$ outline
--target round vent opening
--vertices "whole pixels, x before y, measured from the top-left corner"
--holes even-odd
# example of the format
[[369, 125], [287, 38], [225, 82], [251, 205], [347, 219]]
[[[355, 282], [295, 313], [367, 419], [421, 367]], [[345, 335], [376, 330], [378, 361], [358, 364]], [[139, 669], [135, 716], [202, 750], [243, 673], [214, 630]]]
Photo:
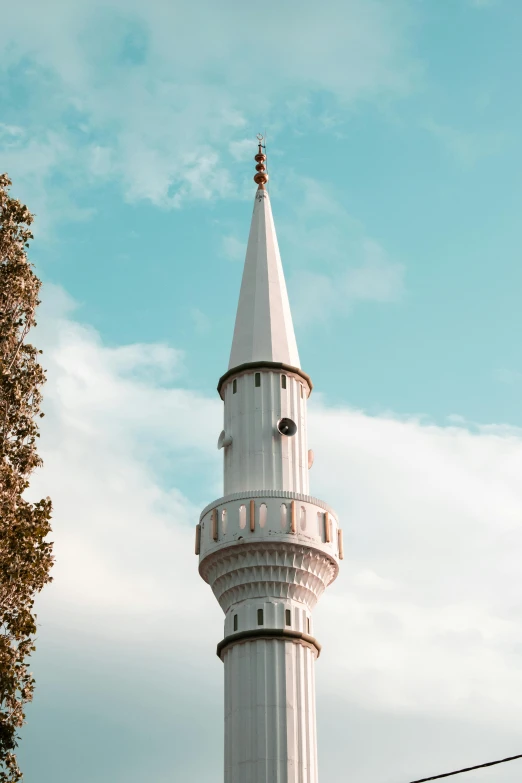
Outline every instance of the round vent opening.
[[277, 427], [278, 431], [283, 435], [288, 436], [292, 436], [296, 434], [297, 430], [297, 426], [295, 422], [291, 419], [286, 417], [279, 420]]

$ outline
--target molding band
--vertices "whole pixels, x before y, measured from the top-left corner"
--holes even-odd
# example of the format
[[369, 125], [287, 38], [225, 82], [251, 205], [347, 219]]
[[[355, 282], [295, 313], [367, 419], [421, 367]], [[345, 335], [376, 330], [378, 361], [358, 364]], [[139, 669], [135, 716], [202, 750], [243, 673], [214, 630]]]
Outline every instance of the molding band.
[[226, 505], [228, 503], [239, 500], [257, 498], [277, 498], [301, 501], [317, 506], [328, 512], [338, 521], [339, 519], [337, 512], [326, 503], [318, 498], [287, 490], [277, 489], [253, 489], [229, 494], [211, 502], [204, 508], [200, 515], [200, 521], [202, 521], [206, 514], [215, 507]]
[[228, 370], [225, 374], [220, 377], [217, 387], [218, 392], [221, 398], [224, 399], [221, 392], [223, 386], [233, 375], [237, 375], [243, 372], [262, 368], [272, 370], [285, 370], [296, 374], [302, 378], [307, 384], [309, 388], [309, 392], [308, 396], [310, 396], [313, 386], [310, 376], [300, 368], [280, 362], [262, 361], [256, 361], [244, 363]]
[[302, 644], [315, 650], [317, 659], [320, 655], [322, 645], [313, 637], [302, 632], [283, 629], [267, 629], [259, 628], [251, 630], [235, 633], [224, 638], [217, 646], [216, 654], [223, 661], [223, 653], [230, 647], [236, 644], [259, 639], [271, 639], [286, 640]]

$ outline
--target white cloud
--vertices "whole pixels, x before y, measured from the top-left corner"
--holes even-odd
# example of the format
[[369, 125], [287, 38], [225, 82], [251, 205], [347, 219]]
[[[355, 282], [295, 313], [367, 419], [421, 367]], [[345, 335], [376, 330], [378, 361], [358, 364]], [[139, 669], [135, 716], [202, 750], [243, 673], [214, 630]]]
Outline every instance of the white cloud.
[[422, 125], [455, 159], [460, 164], [467, 167], [472, 167], [481, 159], [497, 153], [501, 150], [506, 137], [502, 134], [489, 134], [478, 131], [468, 131], [428, 119]]
[[337, 194], [313, 179], [299, 177], [291, 180], [292, 188], [299, 194], [292, 202], [293, 212], [289, 221], [280, 224], [281, 234], [292, 249], [292, 254], [298, 259], [297, 270], [291, 281], [293, 296], [293, 311], [296, 323], [309, 324], [329, 320], [332, 316], [349, 313], [357, 302], [392, 302], [400, 300], [404, 292], [404, 265], [390, 257], [380, 243], [368, 236], [363, 226], [347, 212]]
[[240, 240], [232, 234], [229, 234], [222, 237], [222, 254], [228, 259], [234, 261], [244, 260], [246, 252], [246, 243]]
[[522, 381], [522, 372], [513, 369], [505, 368], [498, 368], [493, 371], [493, 376], [497, 382], [504, 384], [520, 384]]
[[0, 123], [0, 137], [3, 141], [9, 137], [19, 137], [23, 135], [23, 129], [17, 126]]
[[251, 160], [253, 156], [253, 150], [255, 150], [254, 138], [248, 137], [243, 139], [231, 142], [229, 146], [230, 153], [235, 160], [242, 161]]
[[[47, 285], [38, 338], [43, 343], [50, 381], [46, 389], [43, 440], [46, 467], [33, 484], [32, 494], [52, 494], [55, 510], [56, 555], [55, 582], [44, 599], [57, 614], [83, 610], [109, 615], [117, 609], [125, 614], [146, 612], [151, 606], [167, 608], [170, 594], [186, 570], [186, 559], [178, 549], [181, 541], [185, 552], [193, 535], [193, 523], [198, 511], [172, 482], [158, 483], [158, 470], [167, 472], [179, 459], [185, 470], [205, 470], [210, 484], [215, 478], [210, 445], [219, 426], [219, 404], [169, 385], [180, 369], [182, 353], [162, 344], [105, 347], [93, 330], [71, 319], [71, 304], [60, 290]], [[171, 568], [179, 555], [181, 571]]]
[[[0, 147], [2, 155], [2, 171], [7, 170], [16, 188], [16, 196], [29, 202], [32, 210], [39, 218], [33, 230], [41, 236], [49, 232], [49, 227], [55, 220], [55, 215], [59, 214], [61, 220], [86, 220], [94, 213], [93, 209], [78, 206], [69, 198], [68, 191], [74, 180], [74, 172], [78, 171], [77, 153], [67, 135], [59, 130], [48, 130], [32, 133], [23, 128], [3, 125], [0, 129]], [[63, 187], [59, 189], [47, 186], [55, 173], [60, 170], [63, 177]]]
[[206, 314], [198, 308], [192, 308], [190, 311], [190, 315], [195, 327], [196, 331], [200, 334], [207, 334], [211, 331], [212, 322], [208, 315]]
[[[300, 3], [298, 10], [271, 1], [263, 6], [262, 44], [252, 44], [259, 36], [259, 16], [256, 7], [224, 7], [208, 2], [191, 4], [114, 0], [64, 5], [60, 0], [54, 0], [44, 5], [33, 0], [21, 7], [11, 9], [4, 22], [1, 46], [4, 63], [11, 68], [18, 65], [29, 84], [28, 101], [16, 124], [29, 129], [24, 143], [28, 147], [51, 128], [56, 129], [63, 147], [75, 149], [74, 166], [76, 181], [84, 176], [117, 179], [129, 200], [146, 199], [165, 207], [176, 207], [187, 200], [217, 198], [230, 194], [229, 167], [245, 153], [245, 139], [260, 130], [250, 126], [261, 117], [279, 117], [272, 125], [296, 119], [295, 110], [286, 111], [288, 93], [295, 96], [321, 90], [344, 102], [403, 95], [412, 89], [417, 69], [407, 43], [410, 15], [407, 2], [398, 0], [392, 12], [384, 0], [333, 1], [327, 14], [313, 2]], [[268, 53], [260, 71], [259, 48]], [[66, 161], [55, 160], [50, 168], [58, 171]], [[17, 161], [11, 162], [12, 173], [17, 175]]]
[[514, 428], [439, 427], [413, 420], [396, 420], [390, 416], [371, 418], [362, 413], [318, 405], [311, 418], [311, 440], [316, 456], [314, 467], [321, 490], [341, 511], [346, 542], [347, 560], [344, 573], [322, 615], [321, 630], [333, 652], [327, 675], [330, 688], [342, 689], [363, 705], [372, 704], [382, 710], [430, 712], [509, 726], [521, 717], [517, 694], [522, 686], [520, 671], [522, 590], [517, 575], [517, 561], [522, 548], [522, 491], [518, 479], [522, 465], [522, 430]]
[[344, 284], [347, 300], [379, 301], [381, 302], [394, 301], [402, 295], [404, 266], [391, 262], [383, 248], [375, 240], [365, 239], [362, 242], [363, 261], [360, 266], [347, 269]]

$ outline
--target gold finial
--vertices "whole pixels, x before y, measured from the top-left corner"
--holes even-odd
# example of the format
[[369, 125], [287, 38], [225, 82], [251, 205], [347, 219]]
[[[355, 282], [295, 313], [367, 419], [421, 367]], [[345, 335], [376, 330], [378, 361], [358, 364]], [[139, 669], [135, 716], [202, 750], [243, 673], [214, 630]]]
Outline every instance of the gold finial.
[[256, 168], [256, 173], [253, 179], [258, 185], [258, 189], [265, 190], [265, 185], [268, 181], [269, 177], [264, 164], [266, 160], [266, 155], [261, 151], [264, 147], [263, 143], [264, 137], [260, 134], [257, 135], [258, 143], [258, 152], [255, 157], [257, 163]]

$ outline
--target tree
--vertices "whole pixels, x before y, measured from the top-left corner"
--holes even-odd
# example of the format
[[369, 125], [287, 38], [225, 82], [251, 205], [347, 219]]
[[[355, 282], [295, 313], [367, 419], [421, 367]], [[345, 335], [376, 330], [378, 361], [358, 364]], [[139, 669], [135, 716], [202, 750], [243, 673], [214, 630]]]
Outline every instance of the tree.
[[51, 502], [49, 497], [33, 503], [24, 498], [31, 473], [42, 464], [36, 448], [41, 399], [41, 388], [45, 380], [44, 371], [38, 362], [39, 350], [25, 342], [29, 330], [36, 324], [35, 315], [41, 283], [27, 258], [28, 243], [33, 237], [29, 227], [34, 219], [26, 206], [9, 195], [10, 179], [4, 173], [0, 178], [0, 783], [13, 783], [23, 778], [15, 754], [19, 739], [18, 731], [25, 721], [25, 705], [33, 699], [34, 679], [28, 668], [28, 659], [35, 648], [36, 618], [33, 601], [45, 584], [51, 581], [50, 572], [53, 563], [52, 544], [45, 539], [50, 532]]

